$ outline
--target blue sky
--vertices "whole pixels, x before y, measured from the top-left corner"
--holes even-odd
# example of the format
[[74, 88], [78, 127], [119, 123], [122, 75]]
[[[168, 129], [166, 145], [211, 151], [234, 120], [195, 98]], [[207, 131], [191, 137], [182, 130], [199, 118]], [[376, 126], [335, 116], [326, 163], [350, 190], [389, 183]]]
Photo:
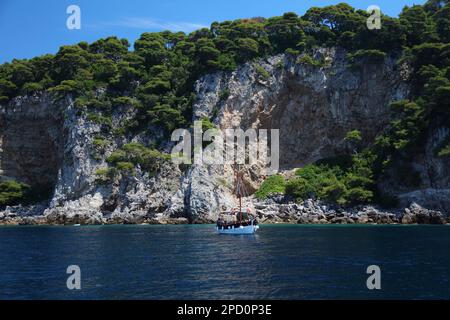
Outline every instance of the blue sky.
[[[10, 61], [14, 58], [29, 58], [47, 53], [56, 53], [59, 47], [66, 44], [73, 44], [83, 41], [92, 42], [100, 38], [115, 35], [121, 38], [127, 38], [132, 42], [138, 38], [141, 33], [148, 31], [157, 31], [166, 30], [190, 32], [203, 26], [208, 26], [214, 21], [220, 21], [259, 16], [268, 17], [280, 15], [291, 10], [301, 15], [311, 6], [322, 6], [339, 3], [344, 1], [310, 0], [226, 0], [222, 1], [206, 0], [82, 0], [42, 0], [38, 1], [28, 0], [0, 0], [0, 37], [2, 45], [0, 52], [0, 63]], [[425, 0], [360, 0], [346, 2], [357, 8], [365, 9], [370, 5], [378, 5], [386, 15], [397, 16], [404, 5], [423, 4]], [[66, 26], [67, 15], [66, 8], [70, 5], [78, 5], [81, 9], [81, 30], [69, 30]]]

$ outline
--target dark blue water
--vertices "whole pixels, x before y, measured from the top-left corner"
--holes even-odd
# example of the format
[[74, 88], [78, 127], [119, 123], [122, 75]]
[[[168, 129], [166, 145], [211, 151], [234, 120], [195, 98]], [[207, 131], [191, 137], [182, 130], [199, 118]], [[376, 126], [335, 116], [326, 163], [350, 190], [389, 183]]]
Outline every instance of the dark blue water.
[[[366, 299], [378, 298], [395, 299], [450, 299], [450, 226], [291, 226], [285, 225], [263, 226], [256, 236], [215, 235], [211, 226], [100, 226], [78, 227], [0, 227], [0, 299], [7, 299], [341, 299], [345, 298]], [[366, 286], [366, 267], [374, 264], [381, 267], [381, 290], [369, 291]], [[66, 288], [66, 267], [77, 264], [81, 269], [81, 290], [71, 291]]]

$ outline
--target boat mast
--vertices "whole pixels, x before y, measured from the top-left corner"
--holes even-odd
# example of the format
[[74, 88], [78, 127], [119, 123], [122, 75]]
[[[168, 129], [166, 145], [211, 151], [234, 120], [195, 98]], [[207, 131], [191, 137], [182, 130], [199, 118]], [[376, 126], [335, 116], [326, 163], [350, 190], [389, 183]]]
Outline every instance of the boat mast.
[[242, 223], [242, 217], [243, 219], [242, 212], [242, 174], [239, 169], [239, 167], [237, 167], [236, 172], [236, 191], [239, 201], [239, 215], [240, 223]]
[[242, 223], [242, 202], [241, 195], [239, 195], [239, 202], [240, 218], [240, 223]]

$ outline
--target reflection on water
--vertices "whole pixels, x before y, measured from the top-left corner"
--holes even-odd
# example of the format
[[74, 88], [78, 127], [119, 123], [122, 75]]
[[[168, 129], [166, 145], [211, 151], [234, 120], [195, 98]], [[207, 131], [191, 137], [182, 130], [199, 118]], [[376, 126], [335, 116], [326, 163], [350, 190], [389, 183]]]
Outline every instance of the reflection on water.
[[[258, 234], [248, 236], [216, 235], [213, 226], [198, 225], [194, 226], [98, 226], [76, 227], [0, 227], [0, 298], [5, 299], [259, 299], [416, 298], [449, 298], [450, 262], [448, 251], [450, 244], [450, 227], [444, 226], [331, 226], [263, 225]], [[366, 287], [366, 267], [373, 264], [380, 265], [382, 273], [382, 291], [369, 291]], [[82, 291], [69, 291], [66, 287], [66, 267], [73, 264], [81, 266]]]

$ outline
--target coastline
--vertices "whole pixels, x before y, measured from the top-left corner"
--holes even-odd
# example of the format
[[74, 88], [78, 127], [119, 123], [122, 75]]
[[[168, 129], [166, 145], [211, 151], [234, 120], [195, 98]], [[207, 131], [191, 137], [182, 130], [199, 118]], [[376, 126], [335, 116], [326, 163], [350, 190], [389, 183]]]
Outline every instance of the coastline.
[[[376, 206], [367, 205], [348, 208], [338, 207], [312, 200], [307, 200], [302, 203], [279, 203], [269, 200], [255, 204], [255, 213], [260, 224], [309, 224], [313, 225], [328, 224], [375, 224], [379, 225], [400, 224], [406, 225], [419, 224], [430, 224], [441, 225], [450, 223], [450, 214], [425, 208], [413, 202], [409, 207], [386, 210]], [[169, 225], [192, 224], [215, 224], [214, 219], [197, 219], [189, 216], [181, 217], [174, 217], [148, 213], [144, 215], [129, 213], [125, 215], [115, 215], [110, 213], [94, 212], [70, 212], [45, 214], [45, 209], [43, 205], [34, 207], [7, 207], [4, 211], [0, 211], [0, 225], [136, 225]]]

